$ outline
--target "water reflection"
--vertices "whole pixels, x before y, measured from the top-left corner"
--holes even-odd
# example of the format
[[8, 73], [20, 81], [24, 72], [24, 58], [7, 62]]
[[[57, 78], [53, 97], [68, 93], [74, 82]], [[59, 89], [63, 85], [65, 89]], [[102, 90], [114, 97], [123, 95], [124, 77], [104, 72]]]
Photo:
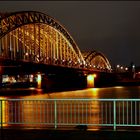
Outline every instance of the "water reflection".
[[113, 88], [120, 89], [125, 88], [122, 86], [116, 86]]
[[[139, 98], [140, 96], [140, 87], [138, 86], [136, 87], [120, 87], [98, 88], [92, 88], [81, 90], [61, 92], [49, 93], [45, 93], [44, 94], [42, 90], [36, 90], [34, 94], [33, 91], [35, 89], [28, 89], [31, 90], [32, 94], [26, 95], [26, 91], [20, 91], [22, 93], [17, 95], [12, 96], [12, 91], [10, 96], [1, 96], [0, 99], [5, 100], [5, 99], [9, 99], [8, 101], [2, 102], [2, 111], [4, 112], [2, 115], [2, 119], [3, 125], [4, 127], [11, 126], [15, 122], [20, 124], [20, 126], [25, 127], [31, 125], [28, 123], [34, 123], [34, 126], [41, 126], [37, 124], [42, 124], [46, 123], [47, 126], [50, 125], [54, 124], [55, 119], [54, 110], [54, 102], [48, 101], [50, 102], [38, 101], [31, 102], [29, 101], [23, 101], [23, 99], [27, 100], [28, 99], [62, 99], [93, 99], [93, 101], [87, 102], [82, 102], [78, 101], [76, 102], [72, 101], [68, 101], [62, 102], [57, 103], [57, 122], [59, 126], [59, 123], [75, 123], [76, 121], [80, 124], [81, 123], [97, 124], [96, 125], [103, 123], [106, 123], [106, 121], [110, 120], [110, 123], [112, 123], [112, 113], [114, 112], [109, 112], [109, 108], [111, 108], [112, 104], [110, 103], [105, 104], [96, 100], [95, 102], [94, 99], [107, 98]], [[11, 100], [16, 98], [17, 99], [21, 99], [19, 102]], [[102, 127], [98, 126], [93, 128], [97, 130], [101, 128]], [[104, 110], [104, 114], [102, 114], [102, 110]], [[106, 119], [106, 115], [110, 117], [108, 118]], [[23, 122], [27, 124], [22, 125]], [[23, 92], [24, 92], [24, 95], [22, 95]], [[83, 109], [84, 106], [84, 111]]]
[[35, 90], [37, 91], [33, 93], [33, 91], [32, 90], [32, 94], [27, 94], [29, 93], [20, 96], [20, 94], [17, 96], [7, 96], [7, 98], [25, 98], [36, 99], [44, 98], [42, 99], [55, 98], [97, 98], [115, 98], [139, 98], [140, 96], [140, 86], [122, 87], [124, 86], [115, 86], [117, 87], [100, 88], [90, 88], [82, 90], [70, 91], [57, 92], [49, 93], [43, 93], [43, 91], [39, 90]]
[[[98, 124], [96, 125], [100, 124], [101, 120], [100, 117], [101, 119], [101, 109], [99, 101], [91, 101], [91, 103], [90, 103], [92, 107], [91, 113], [92, 112], [93, 113], [92, 117], [89, 119], [92, 119], [90, 123], [93, 124]], [[99, 97], [99, 89], [97, 88], [90, 88], [92, 89], [88, 89], [91, 94], [93, 99], [98, 99]], [[100, 128], [100, 126], [97, 126], [93, 128], [92, 126], [92, 129], [97, 130], [101, 129]]]
[[[3, 124], [3, 126], [7, 126], [7, 125], [6, 121], [7, 122], [9, 118], [8, 112], [7, 114], [8, 107], [6, 103], [7, 102], [2, 101], [7, 98], [1, 97], [0, 98], [0, 123], [1, 127]], [[2, 110], [1, 111], [1, 109], [2, 109]]]
[[98, 98], [99, 97], [98, 92], [99, 89], [97, 88], [93, 88], [88, 90], [91, 90], [91, 95], [92, 93], [93, 98]]

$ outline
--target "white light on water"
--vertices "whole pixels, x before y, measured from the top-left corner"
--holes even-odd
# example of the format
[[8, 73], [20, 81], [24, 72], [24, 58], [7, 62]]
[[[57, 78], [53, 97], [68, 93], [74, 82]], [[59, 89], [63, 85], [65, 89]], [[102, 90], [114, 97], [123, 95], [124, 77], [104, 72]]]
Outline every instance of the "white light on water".
[[115, 87], [114, 88], [120, 89], [124, 87], [122, 86], [117, 86]]

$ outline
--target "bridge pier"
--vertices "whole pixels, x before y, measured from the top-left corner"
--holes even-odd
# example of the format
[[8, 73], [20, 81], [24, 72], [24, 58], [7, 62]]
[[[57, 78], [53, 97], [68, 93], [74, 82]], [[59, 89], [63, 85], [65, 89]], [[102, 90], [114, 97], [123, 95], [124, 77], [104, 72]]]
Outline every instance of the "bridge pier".
[[39, 90], [42, 86], [42, 76], [39, 72], [37, 75], [37, 88], [39, 88]]
[[95, 84], [95, 82], [96, 74], [90, 74], [88, 75], [87, 76], [87, 88], [94, 88]]
[[2, 83], [2, 67], [0, 65], [0, 83]]
[[[47, 91], [54, 91], [71, 90], [87, 88], [99, 87], [108, 86], [112, 85], [114, 82], [114, 76], [110, 73], [105, 72], [89, 71], [82, 69], [71, 68], [63, 67], [55, 65], [46, 65], [41, 63], [37, 63], [18, 61], [8, 61], [4, 60], [2, 65], [3, 65], [2, 69], [0, 73], [0, 84], [4, 87], [22, 87], [26, 88], [30, 87], [41, 88]], [[15, 79], [15, 83], [13, 80], [11, 83], [2, 83], [2, 77], [4, 75], [10, 78], [11, 77]], [[97, 78], [95, 78], [96, 76], [97, 75]]]

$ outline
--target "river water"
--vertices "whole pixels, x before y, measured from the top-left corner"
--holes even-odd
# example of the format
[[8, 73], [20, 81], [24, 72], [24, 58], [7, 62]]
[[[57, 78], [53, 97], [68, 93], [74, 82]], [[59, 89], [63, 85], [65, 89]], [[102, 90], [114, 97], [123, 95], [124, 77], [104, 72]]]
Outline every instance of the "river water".
[[[80, 90], [70, 91], [66, 91], [49, 93], [45, 93], [39, 89], [32, 89], [34, 88], [28, 89], [6, 89], [5, 91], [1, 89], [2, 96], [1, 94], [0, 99], [10, 99], [9, 101], [3, 102], [2, 112], [4, 112], [2, 117], [3, 121], [3, 126], [13, 126], [13, 124], [23, 127], [28, 127], [28, 121], [34, 123], [38, 122], [43, 124], [47, 122], [47, 124], [53, 125], [55, 121], [55, 117], [54, 108], [55, 110], [54, 102], [46, 102], [42, 101], [28, 102], [22, 100], [41, 99], [97, 99], [140, 99], [140, 86], [130, 86], [128, 87], [118, 86], [115, 87], [99, 88], [92, 88]], [[85, 102], [77, 101], [73, 101], [69, 100], [69, 101], [57, 103], [57, 123], [63, 124], [70, 123], [77, 124], [75, 123], [81, 124], [79, 123], [85, 124], [89, 123], [96, 124], [100, 124], [98, 123], [104, 124], [108, 123], [113, 124], [113, 106], [112, 102], [103, 103], [96, 101]], [[117, 119], [118, 123], [133, 123], [140, 124], [140, 112], [136, 112], [136, 109], [140, 110], [140, 103], [125, 102], [116, 104], [118, 111], [119, 116]], [[13, 99], [19, 99], [22, 101], [16, 101], [10, 100]], [[124, 113], [130, 116], [123, 117]], [[129, 111], [133, 109], [135, 112]], [[99, 128], [99, 126], [95, 128]], [[125, 106], [128, 105], [128, 107]]]
[[[91, 88], [80, 90], [71, 91], [53, 92], [54, 93], [47, 92], [49, 93], [43, 91], [39, 89], [32, 89], [34, 88], [28, 89], [14, 89], [16, 90], [6, 89], [5, 92], [6, 94], [3, 93], [0, 97], [1, 98], [7, 98], [5, 99], [11, 98], [9, 99], [13, 98], [28, 99], [40, 99], [57, 98], [101, 98], [107, 98], [111, 99], [116, 98], [116, 99], [123, 98], [140, 98], [140, 86], [131, 86], [127, 87], [121, 86], [114, 86], [116, 87], [98, 88]], [[2, 89], [0, 92], [1, 93]]]

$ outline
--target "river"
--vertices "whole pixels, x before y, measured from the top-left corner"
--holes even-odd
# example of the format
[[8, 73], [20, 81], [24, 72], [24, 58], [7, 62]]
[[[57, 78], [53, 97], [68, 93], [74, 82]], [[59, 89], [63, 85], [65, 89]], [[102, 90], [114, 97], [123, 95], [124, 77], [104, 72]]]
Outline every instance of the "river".
[[[38, 123], [47, 124], [43, 126], [45, 126], [49, 124], [54, 126], [55, 122], [55, 101], [50, 102], [42, 101], [45, 99], [68, 99], [68, 101], [61, 102], [57, 102], [57, 123], [62, 124], [78, 124], [82, 123], [87, 124], [87, 123], [94, 124], [113, 124], [113, 106], [112, 101], [107, 103], [102, 102], [94, 101], [83, 102], [74, 100], [70, 102], [70, 99], [131, 99], [140, 99], [140, 86], [131, 86], [127, 87], [121, 86], [115, 86], [117, 87], [96, 88], [82, 89], [84, 90], [67, 91], [48, 93], [44, 92], [40, 89], [33, 89], [35, 88], [27, 89], [6, 89], [4, 95], [4, 91], [2, 88], [1, 90], [3, 94], [0, 97], [0, 99], [10, 99], [7, 101], [3, 102], [2, 106], [3, 116], [2, 115], [3, 121], [3, 126], [15, 126], [15, 124], [22, 127], [29, 127], [28, 123]], [[119, 102], [116, 104], [118, 111], [118, 115], [117, 120], [118, 124], [120, 123], [125, 124], [129, 124], [127, 123], [134, 124], [132, 123], [139, 124], [140, 122], [140, 118], [140, 112], [135, 109], [140, 109], [140, 102]], [[125, 119], [124, 114], [128, 114]], [[38, 102], [36, 99], [43, 100]], [[21, 99], [18, 102], [17, 99]], [[132, 113], [132, 109], [135, 111]], [[38, 124], [37, 127], [41, 127]], [[99, 129], [101, 127], [95, 127]], [[37, 101], [32, 101], [34, 99]], [[26, 101], [29, 99], [30, 101]]]
[[39, 89], [32, 89], [34, 88], [28, 89], [19, 89], [15, 90], [7, 89], [5, 91], [6, 94], [4, 96], [4, 92], [0, 97], [1, 98], [7, 98], [5, 99], [11, 98], [9, 99], [13, 98], [28, 99], [40, 99], [57, 98], [101, 98], [107, 98], [111, 99], [116, 98], [139, 98], [140, 96], [140, 86], [125, 86], [127, 87], [121, 86], [115, 86], [115, 87], [97, 88], [91, 88], [80, 90], [69, 91], [55, 92], [50, 92], [46, 93]]

